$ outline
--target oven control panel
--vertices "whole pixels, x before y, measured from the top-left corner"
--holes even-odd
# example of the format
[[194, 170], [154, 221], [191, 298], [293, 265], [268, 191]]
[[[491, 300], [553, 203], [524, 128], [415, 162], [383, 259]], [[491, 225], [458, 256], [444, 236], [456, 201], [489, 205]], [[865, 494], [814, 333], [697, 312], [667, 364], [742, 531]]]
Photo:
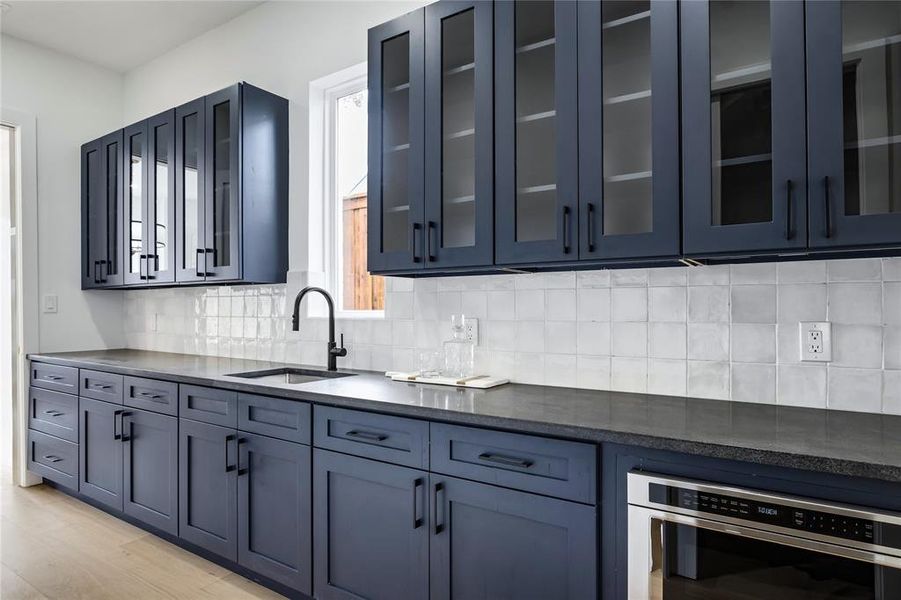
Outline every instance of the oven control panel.
[[901, 548], [901, 528], [895, 525], [833, 513], [749, 499], [673, 486], [649, 483], [649, 499], [654, 503], [702, 513], [721, 515], [752, 522], [761, 523], [838, 538]]

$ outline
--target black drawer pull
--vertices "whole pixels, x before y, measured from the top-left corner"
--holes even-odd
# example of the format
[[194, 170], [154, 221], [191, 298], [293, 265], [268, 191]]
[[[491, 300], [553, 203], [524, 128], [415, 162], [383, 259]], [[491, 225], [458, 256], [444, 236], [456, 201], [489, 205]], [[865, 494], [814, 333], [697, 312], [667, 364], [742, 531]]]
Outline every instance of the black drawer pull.
[[419, 516], [418, 507], [418, 491], [425, 481], [421, 478], [416, 478], [413, 483], [413, 515], [414, 529], [417, 529], [423, 525], [423, 519]]
[[478, 458], [483, 461], [490, 462], [506, 466], [510, 466], [522, 468], [529, 468], [535, 463], [531, 460], [489, 453], [481, 453]]
[[345, 434], [347, 437], [356, 438], [368, 441], [379, 442], [387, 440], [389, 436], [382, 434], [374, 433], [365, 431], [351, 430]]
[[52, 417], [58, 417], [63, 415], [64, 413], [54, 410], [45, 410], [44, 413]]
[[48, 461], [54, 463], [62, 461], [63, 459], [55, 455], [47, 455], [43, 456], [43, 458]]
[[101, 390], [107, 390], [112, 389], [113, 386], [105, 384], [97, 384], [93, 385], [89, 385], [90, 388]]
[[144, 398], [155, 399], [159, 399], [163, 397], [160, 395], [147, 392], [138, 392], [137, 395]]
[[43, 378], [47, 380], [54, 381], [58, 381], [63, 379], [63, 377], [54, 375], [45, 375]]

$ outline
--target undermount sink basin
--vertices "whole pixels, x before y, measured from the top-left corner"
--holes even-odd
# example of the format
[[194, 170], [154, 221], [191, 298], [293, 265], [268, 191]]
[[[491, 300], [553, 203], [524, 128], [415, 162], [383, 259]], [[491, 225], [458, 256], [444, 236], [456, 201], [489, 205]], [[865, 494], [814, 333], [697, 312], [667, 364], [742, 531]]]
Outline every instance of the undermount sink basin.
[[355, 374], [311, 369], [295, 368], [285, 368], [281, 368], [230, 374], [229, 376], [251, 379], [261, 383], [282, 384], [301, 384], [313, 382], [325, 379], [344, 378]]

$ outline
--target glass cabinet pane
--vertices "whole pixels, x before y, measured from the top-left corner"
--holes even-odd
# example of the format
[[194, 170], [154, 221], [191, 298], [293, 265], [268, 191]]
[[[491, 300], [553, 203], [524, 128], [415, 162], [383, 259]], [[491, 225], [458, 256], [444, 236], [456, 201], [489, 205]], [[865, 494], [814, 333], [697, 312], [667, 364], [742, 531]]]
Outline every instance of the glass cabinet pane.
[[639, 234], [652, 231], [652, 106], [650, 1], [619, 0], [602, 2], [602, 17], [603, 155], [603, 235]]
[[847, 1], [842, 3], [843, 120], [844, 140], [845, 215], [868, 215], [901, 212], [901, 1]]
[[443, 19], [442, 25], [442, 233], [441, 247], [466, 247], [475, 245], [475, 83], [474, 8]]
[[410, 220], [410, 206], [408, 194], [409, 173], [408, 168], [410, 145], [409, 101], [410, 83], [409, 54], [410, 36], [408, 32], [382, 43], [382, 173], [382, 246], [384, 252], [402, 251], [408, 247]]
[[516, 176], [516, 241], [553, 240], [557, 235], [557, 197], [555, 79], [555, 13], [553, 1], [531, 1], [517, 0], [515, 6], [515, 104], [516, 126], [515, 130]]
[[143, 180], [144, 166], [143, 162], [145, 141], [143, 133], [137, 133], [129, 136], [126, 142], [128, 146], [128, 186], [126, 202], [126, 209], [128, 213], [127, 224], [127, 235], [129, 235], [127, 272], [141, 275], [143, 266], [141, 257], [144, 253], [144, 192], [145, 184]]
[[85, 158], [85, 200], [87, 208], [86, 228], [87, 240], [86, 245], [88, 253], [84, 267], [84, 277], [93, 282], [97, 272], [95, 263], [102, 254], [102, 235], [101, 228], [104, 223], [105, 216], [102, 212], [105, 208], [99, 196], [101, 192], [97, 185], [100, 180], [100, 153], [95, 149], [87, 150]]
[[201, 145], [203, 141], [199, 134], [200, 114], [192, 113], [182, 117], [183, 131], [182, 147], [183, 165], [183, 196], [180, 208], [183, 226], [180, 233], [183, 250], [183, 263], [182, 268], [195, 270], [197, 262], [197, 250], [201, 248], [200, 241], [201, 234], [199, 217], [200, 203], [203, 197], [202, 188], [203, 183], [200, 178]]
[[214, 106], [213, 111], [213, 207], [213, 232], [214, 266], [230, 266], [231, 241], [231, 177], [232, 173], [230, 168], [232, 147], [231, 140], [232, 133], [230, 125], [230, 117], [231, 107], [229, 102], [224, 102]]
[[771, 95], [770, 2], [756, 0], [712, 0], [709, 5], [711, 97], [712, 221], [713, 225], [727, 225], [773, 221]]
[[172, 133], [170, 123], [164, 123], [153, 128], [154, 144], [154, 155], [151, 160], [154, 171], [155, 188], [154, 192], [154, 219], [153, 228], [154, 234], [152, 238], [155, 247], [150, 251], [154, 259], [154, 271], [167, 271], [171, 249], [170, 247], [171, 217], [169, 213], [169, 164], [170, 158], [168, 152], [169, 145]]
[[119, 229], [118, 225], [119, 192], [120, 188], [119, 175], [120, 148], [118, 142], [106, 144], [106, 199], [105, 206], [107, 219], [106, 224], [106, 244], [105, 255], [99, 258], [106, 261], [101, 271], [102, 275], [101, 279], [106, 280], [108, 276], [114, 275], [119, 273], [118, 255], [119, 257], [118, 235]]

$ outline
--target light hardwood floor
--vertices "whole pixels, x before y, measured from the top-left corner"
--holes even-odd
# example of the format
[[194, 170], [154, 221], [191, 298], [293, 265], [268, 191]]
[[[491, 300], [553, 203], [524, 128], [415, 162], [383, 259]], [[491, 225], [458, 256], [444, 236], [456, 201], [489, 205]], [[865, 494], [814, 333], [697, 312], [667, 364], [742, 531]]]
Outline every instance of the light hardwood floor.
[[5, 600], [60, 599], [110, 600], [171, 598], [188, 600], [229, 599], [242, 600], [284, 598], [279, 595], [223, 568], [46, 486], [22, 488], [11, 485], [9, 473], [0, 473], [0, 599]]

